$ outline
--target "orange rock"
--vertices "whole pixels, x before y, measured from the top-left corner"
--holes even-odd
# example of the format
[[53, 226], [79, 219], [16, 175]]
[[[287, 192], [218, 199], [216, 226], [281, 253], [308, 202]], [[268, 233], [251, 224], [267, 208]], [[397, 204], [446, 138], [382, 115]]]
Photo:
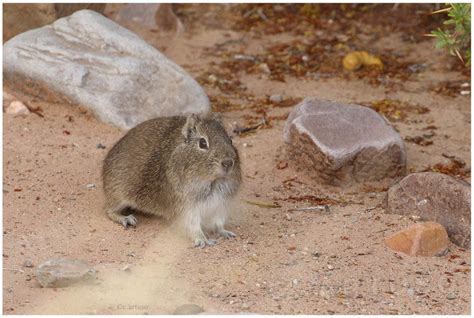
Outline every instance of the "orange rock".
[[434, 222], [426, 222], [424, 223], [420, 223], [413, 225], [390, 236], [385, 239], [385, 244], [390, 248], [396, 251], [402, 252], [411, 256], [438, 256], [442, 255], [446, 252], [449, 245], [449, 241], [447, 233], [445, 229], [441, 224]]

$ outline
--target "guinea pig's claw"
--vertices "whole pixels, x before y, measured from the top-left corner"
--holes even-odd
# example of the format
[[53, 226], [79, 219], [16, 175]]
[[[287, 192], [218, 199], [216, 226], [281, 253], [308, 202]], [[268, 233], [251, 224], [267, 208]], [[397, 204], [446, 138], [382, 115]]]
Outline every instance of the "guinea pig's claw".
[[235, 238], [236, 236], [236, 234], [230, 231], [224, 230], [223, 230], [219, 232], [219, 235], [227, 239]]
[[194, 247], [199, 248], [203, 248], [207, 246], [211, 246], [216, 244], [216, 240], [210, 239], [202, 239], [198, 238], [200, 239], [195, 239], [194, 243]]
[[135, 227], [137, 223], [137, 219], [131, 214], [123, 218], [123, 220], [121, 222], [122, 225], [127, 229], [129, 225]]

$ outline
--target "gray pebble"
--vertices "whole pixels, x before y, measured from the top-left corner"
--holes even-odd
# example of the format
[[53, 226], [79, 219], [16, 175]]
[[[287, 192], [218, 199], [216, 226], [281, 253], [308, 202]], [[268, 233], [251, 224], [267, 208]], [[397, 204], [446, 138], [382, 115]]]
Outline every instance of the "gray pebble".
[[186, 304], [182, 305], [177, 308], [176, 309], [173, 314], [176, 315], [193, 315], [198, 314], [204, 312], [204, 309], [201, 307], [195, 304]]
[[275, 103], [279, 103], [283, 101], [283, 99], [282, 95], [271, 95], [269, 98], [270, 101]]
[[36, 278], [42, 287], [66, 287], [73, 284], [91, 282], [95, 280], [96, 276], [96, 270], [82, 261], [71, 259], [53, 259], [55, 260], [50, 260], [40, 265], [36, 272]]
[[31, 260], [28, 259], [24, 261], [23, 266], [29, 268], [34, 267], [34, 266]]
[[446, 298], [450, 300], [453, 300], [457, 298], [458, 297], [454, 294], [456, 293], [451, 292], [447, 294]]

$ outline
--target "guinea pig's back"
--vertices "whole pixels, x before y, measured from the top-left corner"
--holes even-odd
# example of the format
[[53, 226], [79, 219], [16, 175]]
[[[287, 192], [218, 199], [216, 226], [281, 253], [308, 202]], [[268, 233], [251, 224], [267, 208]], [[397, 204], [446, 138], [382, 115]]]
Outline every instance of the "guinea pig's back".
[[[163, 117], [149, 120], [142, 123], [133, 128], [114, 145], [105, 158], [102, 171], [105, 192], [118, 192], [117, 194], [121, 196], [133, 195], [139, 188], [143, 187], [144, 177], [151, 168], [158, 172], [163, 169], [168, 156], [167, 151], [173, 147], [174, 140], [176, 137], [176, 133], [184, 123], [184, 119], [180, 117]], [[149, 167], [152, 160], [154, 167]]]

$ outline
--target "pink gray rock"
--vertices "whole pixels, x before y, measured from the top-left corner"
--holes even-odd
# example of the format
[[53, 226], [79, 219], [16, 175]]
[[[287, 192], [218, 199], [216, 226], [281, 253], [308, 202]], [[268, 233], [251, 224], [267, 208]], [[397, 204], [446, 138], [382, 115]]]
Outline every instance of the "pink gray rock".
[[36, 278], [42, 287], [66, 287], [74, 284], [85, 283], [89, 283], [94, 281], [96, 277], [96, 270], [82, 261], [71, 259], [52, 259], [54, 260], [49, 260], [39, 266], [36, 273]]
[[471, 194], [470, 185], [466, 182], [459, 181], [447, 175], [433, 172], [423, 172], [410, 174], [388, 190], [385, 202], [385, 208], [387, 213], [391, 213], [411, 216], [414, 215], [419, 216], [421, 220], [438, 222], [443, 225], [446, 229], [451, 241], [460, 246], [466, 248], [470, 248], [470, 220], [471, 222], [470, 210]]
[[284, 130], [284, 138], [288, 151], [290, 159], [296, 161], [299, 166], [311, 174], [318, 180], [327, 183], [341, 186], [359, 182], [372, 181], [396, 177], [404, 174], [406, 169], [406, 153], [402, 139], [386, 120], [370, 108], [357, 105], [350, 105], [312, 98], [307, 98], [294, 108], [287, 121]]

